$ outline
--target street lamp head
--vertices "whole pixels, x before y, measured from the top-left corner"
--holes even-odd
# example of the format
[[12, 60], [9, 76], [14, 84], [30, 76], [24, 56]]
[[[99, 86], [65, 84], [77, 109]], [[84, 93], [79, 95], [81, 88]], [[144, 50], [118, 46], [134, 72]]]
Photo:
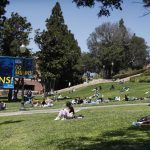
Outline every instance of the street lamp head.
[[114, 66], [114, 62], [110, 63], [113, 65], [111, 66]]
[[25, 53], [26, 49], [26, 47], [23, 43], [20, 47], [20, 51], [21, 53]]

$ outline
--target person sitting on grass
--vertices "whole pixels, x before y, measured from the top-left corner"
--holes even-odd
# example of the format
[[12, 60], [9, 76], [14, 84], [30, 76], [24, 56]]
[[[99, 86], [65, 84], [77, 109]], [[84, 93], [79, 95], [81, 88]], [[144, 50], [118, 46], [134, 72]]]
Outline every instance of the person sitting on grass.
[[2, 110], [6, 109], [6, 103], [5, 103], [2, 101], [0, 101], [0, 110]]
[[128, 101], [129, 99], [129, 98], [125, 93], [125, 101]]
[[122, 92], [126, 92], [129, 91], [129, 87], [125, 86], [120, 90], [121, 94]]
[[115, 89], [114, 85], [111, 85], [110, 90], [114, 90]]
[[43, 100], [41, 103], [41, 106], [44, 107], [49, 107], [53, 106], [52, 101], [52, 100], [47, 97], [46, 100], [44, 97]]
[[41, 106], [41, 102], [38, 100], [33, 100], [32, 103], [33, 107]]
[[71, 102], [69, 101], [67, 101], [66, 104], [66, 108], [61, 110], [58, 115], [54, 120], [59, 120], [72, 119], [75, 117], [75, 112]]

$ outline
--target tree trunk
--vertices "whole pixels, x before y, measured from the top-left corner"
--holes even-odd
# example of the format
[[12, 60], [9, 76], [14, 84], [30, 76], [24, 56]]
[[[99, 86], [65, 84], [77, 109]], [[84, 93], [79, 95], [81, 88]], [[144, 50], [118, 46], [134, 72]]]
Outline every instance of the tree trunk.
[[17, 98], [18, 100], [17, 95], [19, 91], [20, 83], [21, 81], [19, 77], [19, 79], [14, 81], [16, 81], [16, 89], [14, 89], [14, 93], [13, 100], [17, 100]]
[[8, 97], [8, 101], [12, 101], [12, 89], [9, 89]]

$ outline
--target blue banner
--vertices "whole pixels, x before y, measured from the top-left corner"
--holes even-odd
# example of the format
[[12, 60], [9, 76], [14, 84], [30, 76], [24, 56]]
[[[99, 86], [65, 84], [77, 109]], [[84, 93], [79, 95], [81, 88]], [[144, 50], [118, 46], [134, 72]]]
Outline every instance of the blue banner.
[[15, 61], [15, 77], [18, 78], [33, 78], [33, 59], [31, 58], [23, 58], [19, 57], [17, 58], [16, 56]]
[[12, 57], [0, 56], [0, 89], [13, 89], [14, 87], [14, 58]]

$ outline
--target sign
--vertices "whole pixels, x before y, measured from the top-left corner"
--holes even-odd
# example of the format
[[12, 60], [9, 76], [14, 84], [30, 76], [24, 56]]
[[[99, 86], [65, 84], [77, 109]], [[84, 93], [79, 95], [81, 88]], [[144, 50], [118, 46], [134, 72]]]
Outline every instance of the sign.
[[14, 59], [13, 57], [1, 56], [0, 57], [0, 89], [13, 89], [14, 87]]
[[25, 78], [33, 78], [33, 59], [31, 58], [24, 58], [23, 61], [24, 75]]
[[24, 73], [23, 66], [23, 58], [17, 57], [19, 58], [15, 58], [15, 77], [17, 78], [21, 77], [19, 78], [23, 78]]
[[15, 58], [15, 77], [18, 78], [33, 78], [33, 59], [31, 58], [23, 58], [17, 57], [19, 58]]

